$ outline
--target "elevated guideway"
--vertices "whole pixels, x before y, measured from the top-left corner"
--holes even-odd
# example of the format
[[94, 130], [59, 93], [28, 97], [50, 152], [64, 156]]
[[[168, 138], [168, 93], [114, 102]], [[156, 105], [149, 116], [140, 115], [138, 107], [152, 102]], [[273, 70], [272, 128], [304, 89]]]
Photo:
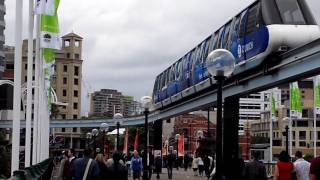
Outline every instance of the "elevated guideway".
[[[320, 38], [310, 43], [287, 52], [277, 57], [272, 64], [264, 66], [254, 72], [234, 78], [232, 77], [226, 81], [223, 91], [223, 97], [238, 96], [261, 91], [274, 87], [281, 84], [290, 82], [320, 74]], [[188, 112], [212, 106], [216, 103], [217, 97], [215, 87], [213, 86], [206, 91], [185, 99], [182, 101], [157, 111], [153, 111], [149, 116], [149, 122], [153, 122], [157, 120], [163, 120]], [[102, 122], [105, 122], [112, 126], [114, 125], [114, 119], [99, 119], [67, 120], [63, 120], [51, 120], [50, 125], [51, 128], [55, 128], [88, 127], [99, 127]], [[144, 117], [142, 116], [134, 117], [124, 118], [123, 126], [128, 126], [144, 124]], [[0, 120], [0, 128], [12, 128], [12, 120]], [[21, 120], [21, 128], [25, 127], [25, 122]]]

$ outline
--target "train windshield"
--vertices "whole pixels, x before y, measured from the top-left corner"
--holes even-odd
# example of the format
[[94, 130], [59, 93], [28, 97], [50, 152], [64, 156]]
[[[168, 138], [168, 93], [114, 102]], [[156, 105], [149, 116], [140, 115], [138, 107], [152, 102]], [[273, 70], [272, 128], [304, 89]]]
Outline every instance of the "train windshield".
[[301, 10], [301, 9], [297, 0], [276, 0], [276, 3], [278, 7], [283, 24], [287, 24], [302, 25], [306, 24], [306, 22]]

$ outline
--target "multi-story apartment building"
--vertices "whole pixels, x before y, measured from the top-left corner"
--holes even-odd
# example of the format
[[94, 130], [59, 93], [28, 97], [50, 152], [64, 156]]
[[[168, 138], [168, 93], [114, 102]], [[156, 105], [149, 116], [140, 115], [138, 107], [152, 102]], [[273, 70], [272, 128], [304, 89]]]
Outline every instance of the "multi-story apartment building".
[[[313, 142], [314, 138], [313, 134], [313, 124], [314, 116], [313, 109], [314, 105], [313, 84], [312, 80], [304, 80], [298, 82], [302, 101], [303, 109], [302, 114], [302, 118], [292, 118], [292, 136], [293, 140], [292, 145], [293, 149], [293, 153], [298, 150], [302, 150], [304, 154], [313, 154]], [[273, 131], [272, 135], [273, 139], [273, 155], [277, 156], [283, 149], [284, 151], [286, 142], [283, 133], [285, 131], [284, 126], [283, 119], [290, 116], [290, 95], [289, 84], [278, 87], [281, 89], [281, 106], [278, 106], [277, 111], [277, 116], [273, 123]], [[257, 137], [264, 138], [268, 141], [270, 134], [270, 110], [267, 110], [261, 113], [261, 120], [256, 122], [252, 123], [251, 127], [251, 131], [253, 138]], [[317, 138], [317, 147], [320, 147], [320, 119], [318, 115], [316, 123], [317, 123], [317, 135], [315, 138]], [[320, 152], [320, 148], [318, 148], [317, 153], [318, 155]]]
[[2, 73], [4, 72], [5, 66], [5, 56], [3, 50], [3, 46], [5, 42], [4, 30], [5, 28], [5, 22], [4, 17], [6, 13], [6, 7], [4, 3], [4, 0], [0, 0], [0, 81], [2, 78]]
[[137, 111], [140, 111], [140, 106], [138, 102], [134, 101], [134, 98], [131, 96], [126, 96], [122, 95], [122, 93], [116, 90], [110, 89], [102, 89], [99, 91], [95, 91], [95, 92], [91, 94], [90, 111], [89, 115], [92, 117], [107, 117], [112, 118], [115, 113], [121, 113], [125, 117], [131, 116], [136, 114]]

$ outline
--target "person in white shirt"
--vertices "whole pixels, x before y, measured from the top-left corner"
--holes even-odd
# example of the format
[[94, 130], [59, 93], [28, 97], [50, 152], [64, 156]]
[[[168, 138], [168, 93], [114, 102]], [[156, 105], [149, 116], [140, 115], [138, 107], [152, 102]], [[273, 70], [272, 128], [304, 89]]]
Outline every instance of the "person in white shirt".
[[310, 167], [310, 163], [302, 158], [302, 153], [301, 151], [297, 151], [295, 155], [297, 159], [294, 163], [294, 170], [296, 173], [297, 180], [309, 180], [309, 173]]

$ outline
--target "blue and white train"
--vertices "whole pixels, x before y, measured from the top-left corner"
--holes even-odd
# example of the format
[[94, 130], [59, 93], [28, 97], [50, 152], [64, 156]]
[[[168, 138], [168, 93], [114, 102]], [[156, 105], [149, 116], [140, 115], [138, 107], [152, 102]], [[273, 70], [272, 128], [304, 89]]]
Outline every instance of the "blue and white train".
[[227, 49], [233, 54], [236, 59], [236, 67], [233, 76], [238, 75], [249, 70], [256, 68], [269, 59], [269, 56], [294, 48], [320, 38], [320, 29], [313, 17], [309, 9], [305, 0], [257, 0], [234, 17], [224, 25], [191, 50], [168, 68], [156, 77], [153, 93], [154, 108], [158, 109], [198, 92], [203, 91], [216, 82], [210, 76], [205, 65], [205, 61], [208, 53], [215, 49], [220, 48]]

